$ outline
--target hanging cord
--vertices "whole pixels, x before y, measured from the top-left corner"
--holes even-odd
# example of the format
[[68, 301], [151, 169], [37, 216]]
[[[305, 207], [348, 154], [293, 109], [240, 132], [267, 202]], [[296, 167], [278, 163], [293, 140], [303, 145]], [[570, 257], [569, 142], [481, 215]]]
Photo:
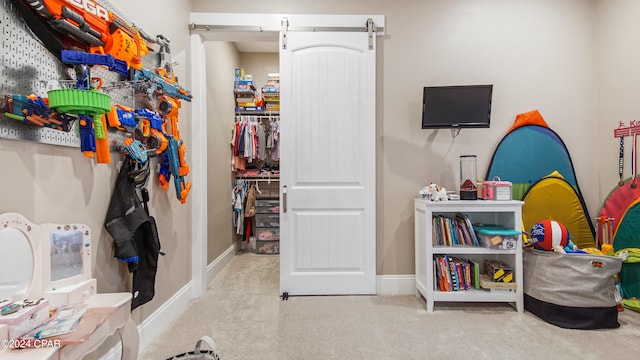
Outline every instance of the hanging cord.
[[636, 181], [635, 183], [636, 177], [636, 161], [637, 151], [636, 147], [637, 143], [637, 134], [633, 134], [633, 144], [631, 156], [632, 157], [631, 161], [632, 161], [631, 167], [632, 173], [632, 179], [631, 188], [635, 189], [637, 186]]
[[619, 157], [619, 181], [618, 185], [621, 186], [624, 184], [623, 178], [624, 168], [624, 136], [620, 136]]

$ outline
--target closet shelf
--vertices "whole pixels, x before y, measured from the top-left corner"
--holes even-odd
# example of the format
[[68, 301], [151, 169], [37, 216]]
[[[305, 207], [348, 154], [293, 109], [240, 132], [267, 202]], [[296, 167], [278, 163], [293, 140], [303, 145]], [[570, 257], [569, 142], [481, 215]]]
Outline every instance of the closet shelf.
[[236, 111], [235, 114], [238, 115], [246, 115], [265, 116], [279, 116], [279, 111], [254, 111], [248, 110], [246, 111]]
[[273, 175], [256, 175], [246, 176], [236, 175], [236, 179], [241, 180], [252, 180], [273, 181], [279, 181], [279, 175], [275, 175], [271, 174]]

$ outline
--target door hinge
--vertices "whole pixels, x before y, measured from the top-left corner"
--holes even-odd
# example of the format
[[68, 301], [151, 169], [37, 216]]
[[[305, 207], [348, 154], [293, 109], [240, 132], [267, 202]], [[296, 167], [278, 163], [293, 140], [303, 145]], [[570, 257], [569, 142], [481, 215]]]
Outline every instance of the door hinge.
[[368, 18], [366, 23], [368, 34], [368, 46], [369, 50], [373, 50], [374, 33], [374, 24], [372, 19], [370, 18]]
[[287, 33], [289, 25], [288, 19], [285, 17], [281, 19], [282, 31], [282, 50], [286, 50], [287, 48]]

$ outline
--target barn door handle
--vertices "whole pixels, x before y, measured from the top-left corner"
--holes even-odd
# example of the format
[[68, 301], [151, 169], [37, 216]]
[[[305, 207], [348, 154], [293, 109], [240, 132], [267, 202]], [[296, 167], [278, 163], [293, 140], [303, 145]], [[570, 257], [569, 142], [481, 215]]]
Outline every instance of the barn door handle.
[[284, 185], [282, 190], [283, 204], [283, 213], [286, 213], [287, 211], [287, 187], [288, 186]]

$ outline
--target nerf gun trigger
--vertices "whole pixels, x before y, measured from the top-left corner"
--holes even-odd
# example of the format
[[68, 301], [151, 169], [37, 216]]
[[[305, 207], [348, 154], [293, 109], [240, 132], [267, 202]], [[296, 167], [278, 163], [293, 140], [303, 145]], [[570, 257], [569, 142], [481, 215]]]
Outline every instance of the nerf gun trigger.
[[151, 137], [154, 141], [155, 144], [153, 146], [156, 150], [156, 154], [160, 154], [162, 153], [167, 149], [168, 145], [168, 141], [162, 132], [159, 131], [153, 128], [151, 130]]

